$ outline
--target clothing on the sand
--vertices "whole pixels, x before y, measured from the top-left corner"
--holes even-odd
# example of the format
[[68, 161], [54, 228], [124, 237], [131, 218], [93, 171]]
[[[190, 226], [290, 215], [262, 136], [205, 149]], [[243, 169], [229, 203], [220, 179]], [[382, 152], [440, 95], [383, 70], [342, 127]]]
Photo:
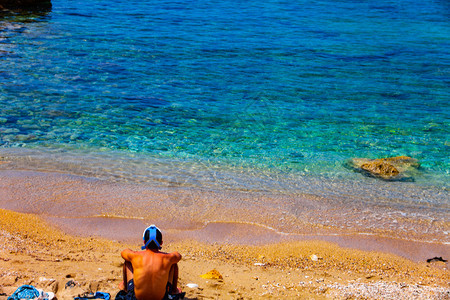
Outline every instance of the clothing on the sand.
[[73, 299], [77, 300], [81, 300], [96, 299], [101, 299], [110, 300], [110, 295], [109, 293], [99, 292], [94, 293], [96, 294], [92, 293], [87, 293], [81, 296], [76, 297]]
[[8, 296], [7, 300], [12, 300], [29, 299], [33, 299], [39, 297], [39, 291], [34, 287], [30, 285], [21, 285], [9, 298]]
[[29, 285], [22, 285], [9, 297], [6, 299], [9, 300], [32, 299], [50, 300], [54, 298], [54, 294], [50, 292], [48, 293], [44, 292], [43, 290], [37, 289], [33, 286]]
[[[132, 278], [127, 284], [127, 293], [123, 290], [119, 291], [115, 298], [115, 300], [137, 300], [137, 299], [134, 292], [134, 282]], [[172, 286], [170, 282], [168, 282], [166, 288], [166, 292], [162, 300], [174, 300], [183, 299], [185, 294], [186, 293], [175, 294], [173, 295], [168, 293], [172, 290]]]

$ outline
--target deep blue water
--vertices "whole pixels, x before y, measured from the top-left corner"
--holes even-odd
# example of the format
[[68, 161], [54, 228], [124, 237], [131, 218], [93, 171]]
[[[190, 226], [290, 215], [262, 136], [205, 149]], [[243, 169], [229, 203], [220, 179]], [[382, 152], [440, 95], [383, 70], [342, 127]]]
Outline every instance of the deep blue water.
[[[76, 173], [125, 178], [142, 182], [167, 182], [206, 185], [207, 178], [218, 186], [278, 190], [288, 185], [322, 193], [320, 182], [339, 179], [344, 182], [373, 181], [344, 167], [345, 161], [356, 156], [373, 158], [406, 155], [419, 159], [422, 168], [412, 185], [433, 187], [437, 202], [448, 201], [445, 191], [448, 187], [450, 164], [449, 121], [450, 117], [450, 4], [446, 1], [387, 0], [351, 1], [342, 0], [302, 1], [152, 1], [98, 0], [80, 1], [54, 0], [52, 11], [43, 14], [17, 15], [6, 14], [0, 17], [0, 154], [30, 158], [22, 166], [39, 169], [62, 169]], [[317, 187], [296, 182], [306, 178], [317, 181]]]

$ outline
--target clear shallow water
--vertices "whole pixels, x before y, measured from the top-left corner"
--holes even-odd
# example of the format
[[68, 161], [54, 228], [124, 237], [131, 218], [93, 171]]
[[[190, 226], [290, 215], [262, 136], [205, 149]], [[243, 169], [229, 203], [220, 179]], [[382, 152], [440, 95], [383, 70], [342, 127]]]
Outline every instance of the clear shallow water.
[[[324, 196], [347, 196], [357, 201], [423, 203], [448, 210], [450, 86], [450, 37], [449, 6], [446, 1], [371, 1], [364, 3], [349, 1], [301, 1], [296, 3], [273, 1], [199, 1], [150, 1], [53, 1], [53, 11], [40, 15], [18, 16], [5, 15], [0, 22], [0, 154], [15, 162], [15, 167], [68, 172], [105, 178], [168, 186], [186, 185], [214, 188], [314, 194]], [[395, 182], [386, 184], [344, 168], [345, 161], [353, 157], [383, 157], [407, 155], [418, 159], [423, 167], [413, 183]]]

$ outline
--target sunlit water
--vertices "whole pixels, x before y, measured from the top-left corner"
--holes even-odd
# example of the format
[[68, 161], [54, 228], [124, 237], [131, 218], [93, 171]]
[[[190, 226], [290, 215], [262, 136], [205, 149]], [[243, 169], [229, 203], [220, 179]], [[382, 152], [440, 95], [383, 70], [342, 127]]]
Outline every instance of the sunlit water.
[[[174, 187], [181, 186], [215, 190], [250, 191], [291, 195], [306, 194], [341, 199], [340, 205], [360, 207], [390, 203], [404, 211], [423, 212], [427, 217], [438, 211], [448, 221], [449, 199], [450, 39], [450, 6], [447, 1], [330, 1], [231, 1], [62, 1], [53, 0], [53, 8], [50, 12], [29, 15], [5, 14], [0, 19], [0, 153], [9, 163], [0, 167], [65, 172], [121, 182], [134, 182], [150, 186]], [[354, 157], [378, 158], [406, 154], [419, 160], [422, 167], [410, 182], [386, 182], [366, 177], [345, 167], [345, 162]]]

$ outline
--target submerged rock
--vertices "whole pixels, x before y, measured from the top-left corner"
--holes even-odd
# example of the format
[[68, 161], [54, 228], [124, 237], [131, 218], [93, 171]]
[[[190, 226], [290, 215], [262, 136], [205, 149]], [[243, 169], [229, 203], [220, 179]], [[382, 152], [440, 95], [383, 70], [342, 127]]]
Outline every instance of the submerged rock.
[[400, 156], [396, 157], [393, 157], [377, 159], [359, 158], [354, 158], [347, 164], [355, 171], [363, 173], [370, 176], [375, 177], [386, 180], [411, 180], [414, 178], [412, 176], [419, 167], [419, 163], [416, 159], [406, 156]]
[[364, 163], [360, 166], [361, 169], [371, 173], [377, 176], [390, 177], [397, 176], [399, 173], [398, 169], [394, 167], [394, 166], [387, 162], [382, 160], [374, 160], [376, 161], [371, 161]]
[[51, 8], [52, 4], [51, 5], [51, 0], [0, 0], [0, 9], [22, 9], [26, 10], [33, 9], [47, 8]]

